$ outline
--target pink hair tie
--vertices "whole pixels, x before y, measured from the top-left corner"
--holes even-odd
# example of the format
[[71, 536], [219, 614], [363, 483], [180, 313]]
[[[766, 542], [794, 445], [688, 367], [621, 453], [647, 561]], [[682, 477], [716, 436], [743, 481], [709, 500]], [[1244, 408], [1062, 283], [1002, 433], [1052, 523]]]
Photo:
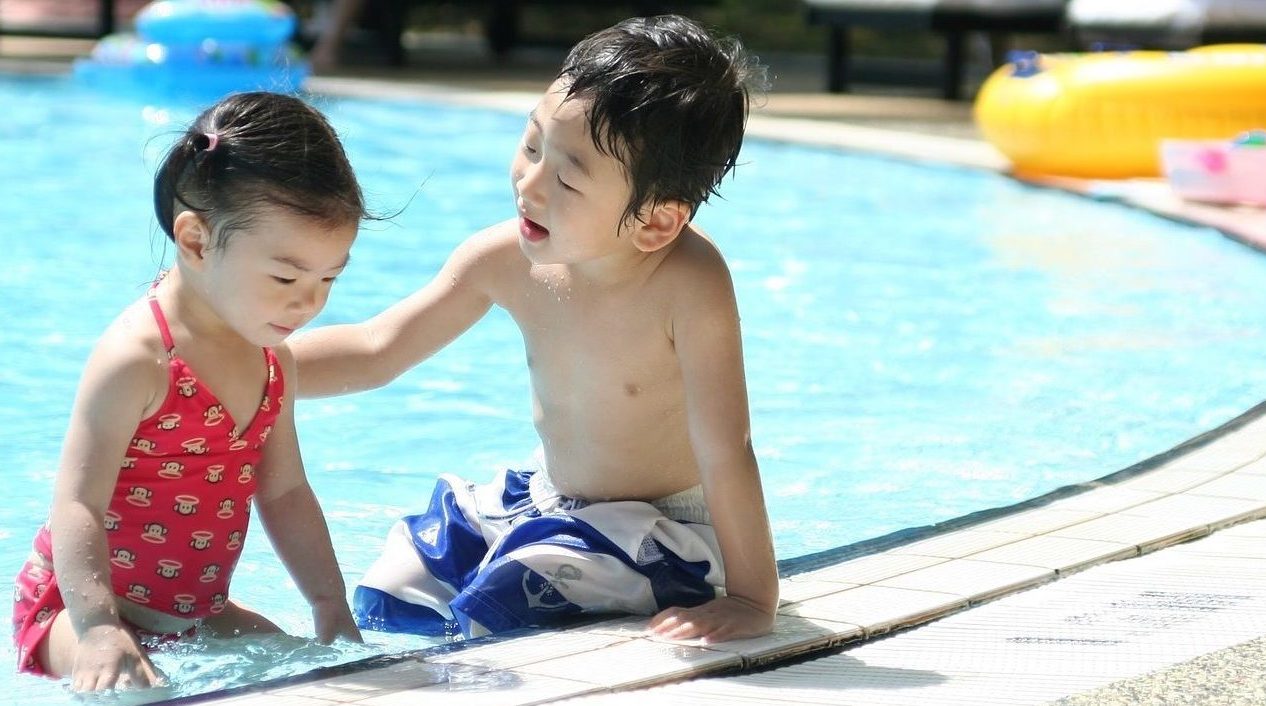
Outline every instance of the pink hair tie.
[[219, 141], [219, 136], [215, 133], [203, 133], [207, 140], [207, 145], [204, 151], [210, 152], [216, 149]]

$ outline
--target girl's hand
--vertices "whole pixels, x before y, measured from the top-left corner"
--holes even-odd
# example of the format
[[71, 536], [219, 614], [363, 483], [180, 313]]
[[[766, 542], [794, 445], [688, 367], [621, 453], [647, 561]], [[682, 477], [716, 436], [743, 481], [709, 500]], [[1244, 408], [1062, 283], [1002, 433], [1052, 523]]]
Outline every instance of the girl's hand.
[[97, 691], [107, 689], [144, 688], [161, 684], [162, 678], [131, 632], [119, 625], [98, 625], [90, 628], [81, 635], [77, 648], [71, 677], [73, 691]]
[[357, 627], [345, 601], [331, 599], [318, 601], [312, 604], [313, 615], [317, 641], [322, 644], [328, 644], [339, 638], [346, 639], [356, 643], [363, 643], [363, 639]]

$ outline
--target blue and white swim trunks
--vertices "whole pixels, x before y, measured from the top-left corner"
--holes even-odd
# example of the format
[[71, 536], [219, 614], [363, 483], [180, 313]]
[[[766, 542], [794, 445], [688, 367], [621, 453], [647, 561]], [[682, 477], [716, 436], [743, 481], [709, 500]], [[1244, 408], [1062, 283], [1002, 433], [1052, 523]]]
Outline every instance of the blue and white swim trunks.
[[352, 610], [361, 629], [433, 635], [462, 633], [470, 637], [528, 626], [557, 625], [586, 612], [651, 615], [670, 606], [697, 606], [723, 594], [724, 572], [720, 552], [700, 486], [653, 502], [617, 501], [590, 503], [560, 495], [544, 471], [507, 469], [486, 485], [475, 485], [446, 474], [440, 477], [426, 512], [402, 518], [389, 532], [384, 549], [355, 590]]

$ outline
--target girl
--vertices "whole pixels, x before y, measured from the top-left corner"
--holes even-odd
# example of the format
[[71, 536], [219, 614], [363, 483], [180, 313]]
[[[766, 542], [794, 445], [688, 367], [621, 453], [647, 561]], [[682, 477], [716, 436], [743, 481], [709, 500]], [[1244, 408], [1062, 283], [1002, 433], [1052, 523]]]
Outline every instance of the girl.
[[347, 608], [345, 588], [321, 510], [306, 479], [297, 443], [293, 412], [294, 360], [282, 341], [322, 310], [334, 279], [344, 268], [364, 210], [360, 188], [336, 134], [319, 113], [295, 97], [259, 92], [231, 96], [203, 112], [169, 150], [153, 182], [158, 223], [175, 245], [176, 265], [107, 328], [88, 360], [71, 414], [48, 521], [37, 533], [32, 553], [18, 576], [13, 619], [20, 671], [70, 678], [76, 691], [154, 685], [160, 678], [144, 649], [196, 629], [222, 635], [280, 631], [276, 625], [228, 598], [229, 581], [242, 548], [252, 501], [276, 551], [312, 608], [317, 640], [361, 639]]

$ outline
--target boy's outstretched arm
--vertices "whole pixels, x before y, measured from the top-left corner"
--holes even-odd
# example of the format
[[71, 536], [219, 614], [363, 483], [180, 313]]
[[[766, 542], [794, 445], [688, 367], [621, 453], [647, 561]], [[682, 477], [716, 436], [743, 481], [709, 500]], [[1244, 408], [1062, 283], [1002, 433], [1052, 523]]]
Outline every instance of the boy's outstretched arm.
[[383, 386], [442, 348], [471, 326], [489, 310], [491, 301], [486, 284], [491, 279], [487, 272], [504, 248], [504, 227], [495, 226], [473, 236], [457, 247], [433, 280], [411, 295], [364, 322], [321, 327], [296, 336], [289, 343], [299, 367], [297, 393], [300, 398], [320, 397], [367, 390]]
[[670, 608], [653, 617], [650, 626], [655, 633], [675, 639], [701, 638], [708, 643], [767, 634], [772, 629], [778, 600], [777, 569], [756, 459], [752, 447], [738, 313], [729, 273], [718, 257], [692, 273], [689, 286], [695, 290], [689, 297], [678, 297], [682, 307], [673, 313], [673, 339], [682, 368], [691, 443], [698, 461], [704, 491], [725, 566], [726, 595], [695, 608]]

